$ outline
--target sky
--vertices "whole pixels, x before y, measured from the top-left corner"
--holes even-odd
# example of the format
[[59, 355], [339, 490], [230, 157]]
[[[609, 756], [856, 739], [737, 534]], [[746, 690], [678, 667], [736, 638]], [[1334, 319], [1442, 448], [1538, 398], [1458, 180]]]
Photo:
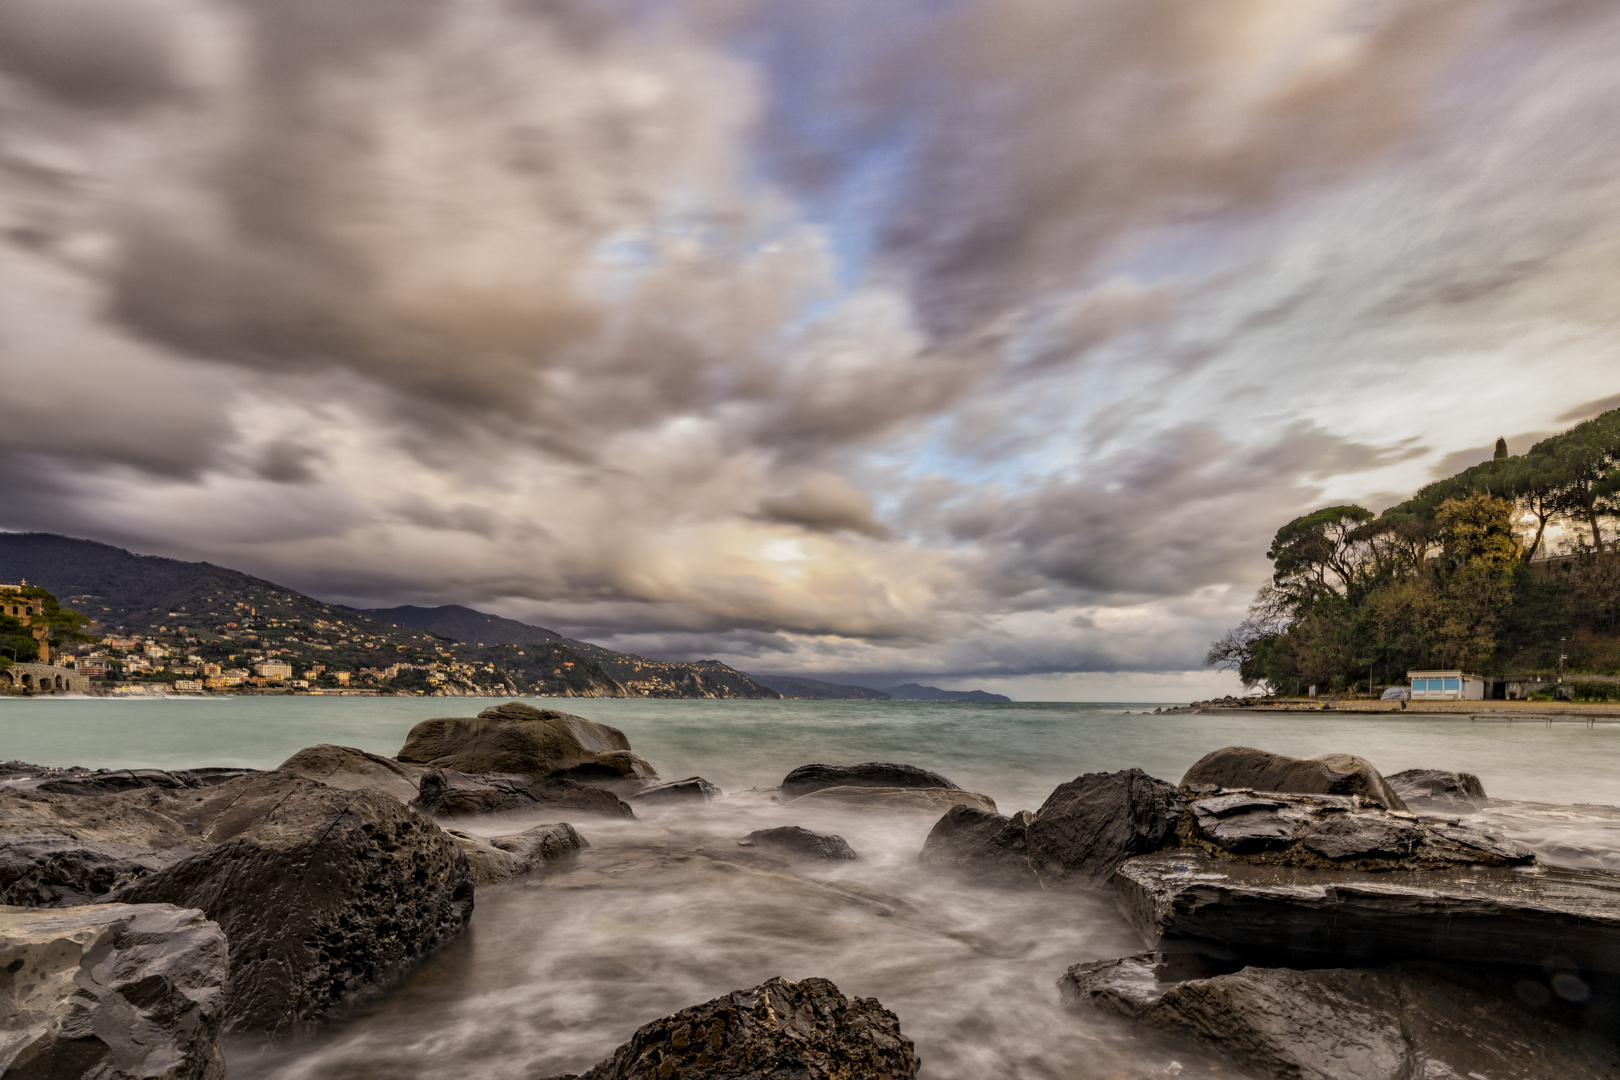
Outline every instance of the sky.
[[1269, 537], [1298, 513], [1345, 500], [1382, 510], [1427, 481], [1620, 404], [1620, 5], [1600, 0], [601, 0], [0, 0], [0, 529], [58, 532], [243, 569], [329, 600], [369, 606], [462, 603], [628, 651], [875, 685], [909, 680], [994, 689], [1025, 699], [1184, 700], [1239, 688], [1201, 660], [1266, 578]]

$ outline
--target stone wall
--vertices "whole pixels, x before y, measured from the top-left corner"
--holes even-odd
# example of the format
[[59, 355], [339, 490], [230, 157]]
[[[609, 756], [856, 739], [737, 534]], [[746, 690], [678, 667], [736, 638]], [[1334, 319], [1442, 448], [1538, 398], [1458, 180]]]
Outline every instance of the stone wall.
[[10, 668], [0, 671], [0, 693], [24, 693], [47, 694], [70, 692], [86, 692], [91, 688], [89, 679], [69, 669], [36, 663], [15, 663]]

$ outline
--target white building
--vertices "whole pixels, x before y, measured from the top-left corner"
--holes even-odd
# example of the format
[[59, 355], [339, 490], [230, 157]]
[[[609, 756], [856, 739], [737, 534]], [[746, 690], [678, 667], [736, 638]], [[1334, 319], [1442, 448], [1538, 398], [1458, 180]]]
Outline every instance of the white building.
[[261, 677], [272, 679], [291, 679], [293, 674], [292, 666], [287, 662], [276, 660], [270, 660], [255, 664], [254, 671]]
[[1468, 674], [1460, 670], [1416, 670], [1407, 672], [1411, 685], [1411, 699], [1415, 701], [1422, 700], [1484, 700], [1487, 696], [1488, 680], [1480, 676]]

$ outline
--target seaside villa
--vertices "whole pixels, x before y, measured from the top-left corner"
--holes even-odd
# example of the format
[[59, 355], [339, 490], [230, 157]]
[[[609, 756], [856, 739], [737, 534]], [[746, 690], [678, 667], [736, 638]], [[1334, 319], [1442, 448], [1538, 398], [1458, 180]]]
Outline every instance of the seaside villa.
[[1483, 700], [1487, 698], [1493, 681], [1481, 676], [1468, 674], [1460, 670], [1417, 670], [1407, 672], [1411, 687], [1411, 700]]

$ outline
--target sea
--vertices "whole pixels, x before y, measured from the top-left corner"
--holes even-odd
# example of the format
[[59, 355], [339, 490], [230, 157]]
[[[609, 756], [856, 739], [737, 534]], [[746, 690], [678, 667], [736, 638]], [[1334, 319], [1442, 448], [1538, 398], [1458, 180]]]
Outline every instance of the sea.
[[[1056, 983], [1070, 965], [1137, 952], [1143, 945], [1107, 895], [1001, 890], [949, 881], [916, 862], [933, 815], [781, 804], [768, 791], [799, 764], [889, 761], [919, 765], [993, 798], [1004, 814], [1038, 807], [1053, 787], [1082, 773], [1137, 767], [1174, 783], [1199, 756], [1225, 745], [1247, 745], [1296, 756], [1342, 751], [1366, 757], [1385, 773], [1423, 766], [1476, 773], [1492, 797], [1518, 801], [1498, 823], [1528, 841], [1601, 867], [1620, 857], [1620, 724], [1470, 723], [1466, 717], [1333, 713], [1154, 713], [1152, 703], [980, 703], [532, 699], [621, 729], [666, 780], [702, 775], [728, 793], [708, 807], [642, 808], [636, 821], [576, 818], [591, 849], [528, 879], [480, 891], [471, 929], [385, 994], [313, 1034], [269, 1043], [235, 1036], [226, 1047], [233, 1080], [397, 1080], [401, 1078], [527, 1080], [585, 1071], [651, 1019], [775, 977], [828, 977], [848, 996], [875, 997], [899, 1016], [903, 1032], [915, 1041], [925, 1080], [1225, 1079], [1246, 1075], [1221, 1059], [1101, 1013], [1064, 1007]], [[433, 716], [473, 715], [492, 699], [245, 697], [135, 700], [60, 698], [0, 701], [0, 759], [99, 767], [275, 766], [303, 746], [327, 742], [393, 755], [414, 723]], [[789, 824], [843, 835], [861, 856], [855, 863], [783, 871], [736, 860], [737, 839], [753, 829]], [[457, 825], [487, 835], [520, 831], [542, 819], [506, 818]]]

